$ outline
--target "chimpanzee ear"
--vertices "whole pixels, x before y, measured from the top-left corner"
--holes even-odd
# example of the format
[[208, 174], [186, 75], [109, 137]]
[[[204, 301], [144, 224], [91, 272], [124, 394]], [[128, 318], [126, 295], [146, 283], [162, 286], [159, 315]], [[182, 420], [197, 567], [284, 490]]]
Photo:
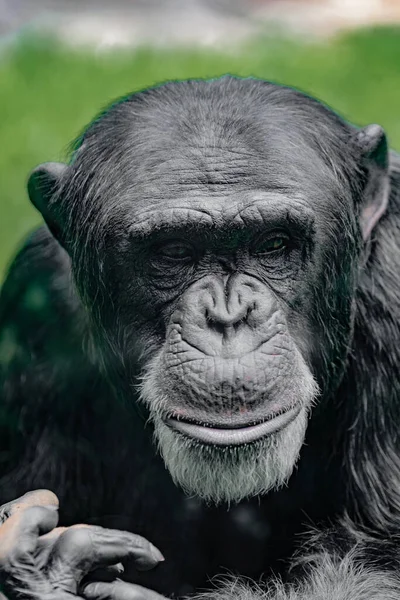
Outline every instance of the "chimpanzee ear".
[[367, 174], [367, 181], [363, 195], [360, 222], [363, 238], [366, 242], [372, 231], [384, 213], [387, 207], [390, 190], [390, 185], [388, 169], [388, 148], [387, 139], [384, 130], [378, 125], [373, 124], [366, 127], [357, 132], [355, 138], [356, 145], [361, 153], [362, 164]]
[[60, 180], [67, 168], [67, 165], [60, 163], [44, 163], [33, 170], [30, 175], [28, 181], [28, 192], [30, 199], [33, 204], [41, 213], [52, 234], [61, 242], [62, 234], [61, 224], [58, 218], [58, 206], [52, 201]]

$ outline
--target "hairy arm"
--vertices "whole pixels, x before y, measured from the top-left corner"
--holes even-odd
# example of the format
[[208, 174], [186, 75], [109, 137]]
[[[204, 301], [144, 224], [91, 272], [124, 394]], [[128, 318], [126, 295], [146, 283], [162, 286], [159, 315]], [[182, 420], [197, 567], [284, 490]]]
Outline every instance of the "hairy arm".
[[234, 578], [228, 579], [216, 586], [213, 591], [197, 595], [194, 600], [367, 600], [398, 600], [400, 596], [400, 570], [396, 569], [398, 544], [384, 541], [379, 542], [359, 537], [353, 533], [338, 529], [336, 534], [335, 529], [326, 534], [316, 535], [305, 551], [293, 564], [291, 581], [285, 584], [277, 579], [268, 581], [266, 585], [261, 586]]

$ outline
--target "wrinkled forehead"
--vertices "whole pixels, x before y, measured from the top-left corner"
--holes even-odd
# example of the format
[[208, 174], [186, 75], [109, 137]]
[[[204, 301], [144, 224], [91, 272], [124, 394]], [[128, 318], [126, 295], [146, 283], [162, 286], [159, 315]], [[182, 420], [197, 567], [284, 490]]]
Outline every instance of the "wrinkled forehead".
[[214, 224], [220, 219], [227, 221], [260, 211], [266, 216], [280, 204], [284, 209], [313, 212], [319, 221], [348, 210], [351, 202], [349, 182], [345, 173], [346, 149], [341, 138], [343, 130], [333, 117], [307, 108], [305, 101], [298, 107], [277, 106], [259, 107], [237, 104], [235, 110], [225, 97], [219, 102], [191, 100], [180, 104], [158, 101], [148, 106], [136, 108], [117, 107], [115, 115], [111, 112], [87, 140], [88, 156], [92, 148], [93, 186], [100, 201], [99, 210], [111, 213], [110, 208], [124, 205], [136, 220], [160, 219], [164, 213], [182, 215], [196, 212], [198, 219], [211, 219]]
[[269, 192], [261, 190], [252, 190], [243, 192], [236, 192], [229, 194], [212, 195], [204, 193], [188, 194], [170, 199], [162, 202], [154, 198], [145, 203], [141, 203], [135, 212], [133, 221], [129, 229], [131, 234], [135, 236], [146, 236], [159, 230], [168, 231], [199, 229], [206, 231], [226, 231], [230, 229], [256, 229], [261, 230], [272, 225], [285, 227], [291, 222], [295, 222], [304, 231], [309, 230], [313, 227], [318, 215], [310, 206], [306, 199], [300, 195], [296, 196], [290, 196], [286, 193], [277, 191]]
[[320, 212], [325, 213], [329, 203], [332, 210], [344, 210], [340, 205], [346, 195], [344, 182], [337, 176], [333, 158], [331, 167], [300, 132], [276, 129], [263, 136], [259, 132], [217, 139], [205, 129], [202, 137], [198, 136], [178, 139], [161, 133], [152, 147], [148, 144], [147, 151], [136, 157], [137, 167], [128, 171], [129, 187], [135, 200], [135, 211], [147, 213], [154, 211], [161, 213], [167, 210], [194, 210], [198, 212], [231, 220], [237, 215], [250, 214], [268, 207], [273, 211], [280, 204], [288, 209]]

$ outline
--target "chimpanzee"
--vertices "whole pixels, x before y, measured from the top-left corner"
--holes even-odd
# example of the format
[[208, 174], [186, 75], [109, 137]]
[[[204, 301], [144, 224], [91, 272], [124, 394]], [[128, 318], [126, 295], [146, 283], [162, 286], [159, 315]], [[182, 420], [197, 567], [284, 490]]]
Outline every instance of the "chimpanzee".
[[0, 299], [1, 430], [1, 481], [0, 573], [7, 598], [67, 600], [72, 597], [123, 600], [193, 595], [220, 600], [380, 600], [400, 599], [400, 162], [378, 124], [360, 128], [350, 124], [320, 102], [292, 88], [252, 78], [226, 76], [219, 79], [171, 82], [133, 94], [115, 103], [91, 123], [73, 147], [69, 164], [44, 163], [32, 172], [28, 185], [29, 196], [46, 223], [30, 236], [11, 266]]

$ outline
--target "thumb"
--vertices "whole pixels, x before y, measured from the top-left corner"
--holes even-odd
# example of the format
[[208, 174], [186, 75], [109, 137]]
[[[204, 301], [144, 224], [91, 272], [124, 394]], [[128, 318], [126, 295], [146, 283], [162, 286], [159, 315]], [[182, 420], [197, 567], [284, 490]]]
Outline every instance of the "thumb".
[[9, 517], [19, 511], [32, 506], [49, 506], [58, 508], [59, 504], [59, 501], [57, 497], [52, 491], [44, 489], [31, 491], [16, 499], [4, 504], [0, 508], [0, 524], [4, 523]]

